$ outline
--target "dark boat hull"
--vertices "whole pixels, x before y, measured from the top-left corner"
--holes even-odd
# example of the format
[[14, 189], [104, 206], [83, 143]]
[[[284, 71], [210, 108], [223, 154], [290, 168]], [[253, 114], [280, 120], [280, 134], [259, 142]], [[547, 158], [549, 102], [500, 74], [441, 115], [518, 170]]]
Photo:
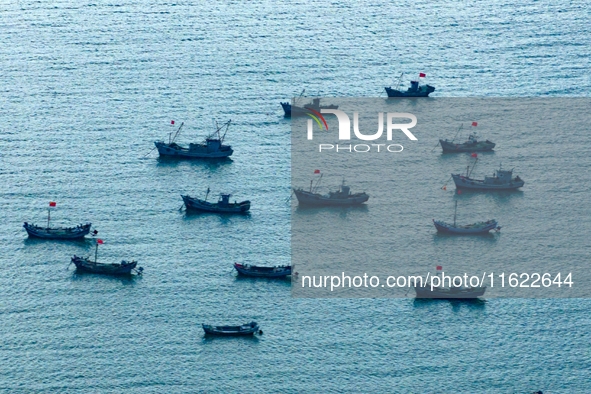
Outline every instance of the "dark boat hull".
[[75, 240], [83, 238], [90, 233], [91, 223], [87, 223], [76, 227], [66, 228], [44, 228], [29, 224], [26, 221], [23, 226], [30, 237], [45, 239], [60, 240]]
[[239, 326], [214, 326], [210, 325], [202, 324], [202, 327], [206, 335], [225, 336], [251, 336], [255, 334], [259, 329], [259, 325], [255, 322], [250, 323], [245, 325]]
[[402, 91], [395, 89], [390, 88], [392, 87], [385, 87], [386, 92], [389, 97], [428, 97], [430, 93], [434, 92], [435, 88], [429, 85], [426, 85], [426, 88], [412, 91]]
[[245, 266], [241, 264], [235, 263], [234, 266], [238, 273], [241, 275], [252, 277], [277, 278], [283, 278], [291, 274], [292, 266], [282, 267], [267, 267]]
[[360, 205], [368, 201], [369, 197], [366, 193], [361, 193], [353, 194], [345, 198], [332, 198], [318, 194], [309, 192], [299, 189], [293, 189], [300, 205], [311, 206], [353, 206]]
[[444, 153], [454, 153], [471, 152], [475, 152], [492, 151], [496, 144], [489, 141], [482, 142], [478, 142], [474, 144], [462, 143], [464, 144], [454, 144], [444, 140], [439, 140], [441, 146]]
[[110, 275], [131, 275], [133, 269], [135, 269], [137, 265], [136, 261], [128, 262], [130, 263], [123, 262], [120, 264], [116, 264], [96, 263], [91, 261], [87, 258], [82, 258], [77, 256], [73, 256], [71, 261], [75, 264], [77, 270], [84, 272], [99, 274]]
[[494, 220], [487, 221], [485, 226], [480, 227], [476, 228], [472, 228], [463, 226], [454, 226], [450, 224], [444, 222], [432, 220], [438, 232], [450, 234], [465, 235], [480, 235], [489, 233], [492, 230], [496, 228], [498, 223]]
[[435, 288], [431, 290], [430, 286], [423, 287], [415, 286], [416, 298], [437, 299], [475, 299], [484, 295], [487, 287], [467, 288], [445, 288], [443, 289], [439, 288]]
[[218, 203], [210, 203], [206, 201], [189, 197], [190, 196], [181, 196], [184, 202], [187, 209], [204, 212], [215, 213], [238, 214], [244, 214], [248, 212], [250, 208], [250, 201], [243, 201], [239, 203], [231, 203], [227, 205], [221, 205]]
[[523, 186], [524, 186], [524, 181], [520, 180], [518, 181], [514, 179], [508, 183], [501, 183], [497, 184], [491, 183], [486, 183], [481, 180], [472, 179], [468, 177], [463, 176], [459, 174], [451, 174], [457, 189], [463, 189], [485, 191], [500, 191], [515, 190]]
[[312, 109], [318, 112], [322, 109], [338, 109], [338, 106], [334, 105], [321, 106], [317, 107], [312, 106], [308, 107], [307, 106], [301, 107], [292, 105], [287, 102], [280, 102], [281, 105], [284, 111], [284, 117], [288, 118], [293, 117], [303, 116], [314, 113], [308, 109]]
[[222, 159], [227, 158], [233, 154], [233, 150], [230, 146], [222, 145], [221, 149], [217, 150], [197, 149], [193, 149], [193, 150], [181, 147], [176, 144], [167, 144], [161, 141], [156, 141], [155, 144], [160, 156], [172, 158], [193, 159]]

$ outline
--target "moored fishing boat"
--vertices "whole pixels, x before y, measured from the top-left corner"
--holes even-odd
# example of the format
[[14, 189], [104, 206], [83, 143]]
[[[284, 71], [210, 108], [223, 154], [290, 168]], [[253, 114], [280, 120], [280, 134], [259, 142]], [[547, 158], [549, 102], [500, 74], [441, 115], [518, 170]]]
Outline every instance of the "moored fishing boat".
[[416, 298], [425, 298], [448, 299], [474, 299], [483, 296], [486, 290], [486, 286], [480, 287], [433, 287], [433, 290], [430, 285], [421, 287], [417, 286], [414, 287], [416, 295]]
[[434, 220], [433, 218], [433, 222], [438, 232], [453, 234], [464, 235], [485, 234], [494, 229], [498, 230], [499, 232], [501, 228], [495, 219], [490, 220], [466, 225], [459, 225], [456, 223], [457, 211], [457, 200], [455, 203], [454, 220], [453, 224], [447, 223], [442, 221]]
[[[233, 154], [233, 150], [230, 145], [222, 145], [231, 121], [229, 121], [219, 127], [216, 124], [216, 130], [206, 138], [203, 143], [190, 143], [187, 147], [179, 145], [175, 141], [179, 134], [184, 123], [181, 124], [174, 137], [170, 138], [168, 143], [161, 141], [155, 141], [154, 143], [160, 155], [161, 156], [192, 159], [214, 159], [227, 158]], [[220, 133], [223, 129], [223, 134]]]
[[[131, 261], [129, 262], [124, 260], [119, 263], [101, 263], [97, 261], [98, 245], [103, 244], [103, 240], [97, 239], [94, 262], [88, 257], [83, 258], [75, 255], [71, 258], [71, 263], [73, 263], [79, 271], [99, 274], [114, 275], [130, 275], [137, 265], [137, 261]], [[136, 270], [138, 276], [142, 274], [144, 268], [140, 267]]]
[[187, 209], [216, 213], [247, 213], [250, 208], [250, 201], [246, 200], [241, 202], [237, 202], [231, 203], [229, 200], [231, 194], [220, 194], [220, 197], [217, 203], [212, 203], [207, 201], [207, 196], [210, 190], [208, 188], [206, 196], [204, 200], [191, 197], [187, 195], [181, 195], [182, 198]]
[[[91, 232], [91, 223], [80, 224], [74, 227], [50, 227], [50, 221], [51, 217], [50, 215], [51, 209], [56, 207], [56, 202], [50, 202], [48, 210], [47, 227], [40, 226], [26, 222], [25, 221], [23, 227], [30, 237], [42, 238], [43, 239], [66, 240], [74, 240], [83, 238]], [[95, 229], [92, 233], [93, 236], [98, 233]]]
[[248, 336], [253, 335], [256, 333], [262, 334], [262, 330], [259, 329], [259, 325], [254, 320], [252, 322], [238, 326], [215, 326], [206, 324], [202, 324], [202, 327], [206, 335], [231, 336]]
[[389, 97], [428, 97], [430, 93], [435, 92], [435, 87], [427, 84], [421, 86], [419, 81], [421, 77], [422, 78], [426, 77], [426, 74], [420, 72], [419, 76], [419, 80], [411, 81], [411, 86], [405, 91], [398, 90], [403, 74], [399, 77], [398, 86], [394, 89], [391, 87], [385, 87], [386, 92]]
[[315, 206], [353, 206], [362, 204], [369, 200], [369, 195], [364, 192], [358, 193], [350, 193], [350, 187], [345, 185], [344, 179], [338, 191], [330, 192], [326, 195], [315, 193], [322, 178], [322, 174], [314, 187], [312, 187], [313, 181], [311, 181], [309, 192], [301, 188], [294, 188], [293, 191], [300, 205]]
[[255, 266], [247, 264], [243, 264], [235, 263], [234, 267], [240, 275], [255, 277], [276, 278], [280, 278], [285, 277], [291, 274], [292, 270], [292, 266], [277, 266], [273, 267]]
[[[429, 283], [422, 283], [422, 286], [413, 286], [416, 294], [416, 298], [441, 299], [475, 299], [484, 295], [487, 286], [478, 286], [474, 287], [466, 286], [432, 286], [433, 282]], [[440, 278], [443, 278], [442, 266], [436, 266], [437, 272], [442, 274]]]
[[[488, 151], [492, 151], [496, 144], [488, 140], [483, 141], [479, 141], [476, 132], [470, 134], [467, 141], [460, 144], [454, 143], [455, 136], [451, 141], [447, 140], [440, 139], [439, 142], [441, 146], [444, 153], [476, 152]], [[457, 131], [456, 136], [462, 130], [462, 124]], [[472, 126], [477, 126], [477, 122], [472, 122]]]
[[320, 112], [321, 109], [338, 109], [338, 105], [320, 105], [320, 98], [314, 98], [311, 103], [306, 104], [301, 106], [296, 105], [299, 100], [302, 96], [305, 91], [305, 88], [298, 98], [294, 100], [294, 105], [288, 102], [280, 102], [281, 105], [284, 111], [284, 117], [288, 118], [291, 117], [304, 116], [309, 114], [313, 114], [313, 111]]
[[83, 238], [90, 233], [92, 223], [80, 224], [74, 227], [58, 227], [52, 228], [39, 226], [25, 222], [23, 226], [30, 237], [34, 237], [46, 239], [63, 240], [74, 240]]
[[498, 190], [514, 190], [524, 186], [524, 181], [519, 176], [513, 177], [513, 170], [504, 170], [500, 169], [495, 171], [491, 177], [485, 176], [484, 180], [475, 179], [470, 177], [471, 171], [469, 166], [466, 175], [458, 174], [451, 174], [457, 189], [487, 190], [491, 191]]

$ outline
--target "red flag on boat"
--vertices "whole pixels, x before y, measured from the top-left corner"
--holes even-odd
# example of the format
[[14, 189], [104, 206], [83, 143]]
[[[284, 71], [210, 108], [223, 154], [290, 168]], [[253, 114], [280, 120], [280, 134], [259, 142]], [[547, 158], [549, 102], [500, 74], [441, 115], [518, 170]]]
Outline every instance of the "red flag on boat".
[[52, 207], [56, 207], [56, 202], [52, 202], [54, 201], [50, 202], [49, 201], [49, 206]]
[[472, 152], [471, 157], [476, 158], [477, 158], [478, 154], [477, 156], [477, 153], [473, 153]]
[[426, 77], [426, 74], [425, 73], [421, 73], [420, 72], [419, 77], [422, 78]]
[[315, 171], [314, 169], [314, 174], [319, 174], [320, 172], [320, 170], [316, 169]]
[[171, 120], [171, 125], [174, 125], [175, 123], [175, 121], [173, 120]]
[[103, 244], [104, 243], [102, 239], [97, 239], [97, 244]]
[[442, 270], [442, 266], [438, 265], [436, 266], [436, 270], [441, 271]]
[[461, 189], [458, 189], [457, 192], [457, 194], [461, 194]]
[[479, 124], [476, 122], [472, 122], [472, 126], [476, 126]]

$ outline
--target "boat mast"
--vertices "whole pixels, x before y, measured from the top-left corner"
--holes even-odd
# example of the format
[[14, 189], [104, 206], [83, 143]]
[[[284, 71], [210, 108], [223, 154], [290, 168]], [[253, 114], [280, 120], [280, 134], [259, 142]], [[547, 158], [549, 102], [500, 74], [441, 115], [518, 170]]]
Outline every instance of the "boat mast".
[[[225, 124], [225, 131], [223, 135], [220, 139], [220, 144], [224, 142], [223, 141], [227, 132], [228, 131], [231, 120], [231, 119], [226, 123]], [[219, 131], [218, 133], [218, 138], [219, 136]], [[222, 127], [224, 127], [223, 125]]]
[[400, 86], [403, 75], [403, 74], [402, 72], [399, 78], [397, 83], [396, 90], [399, 90], [399, 86]]
[[98, 246], [99, 244], [97, 240], [95, 251], [95, 264], [96, 264], [98, 260], [97, 261], [98, 250]]
[[207, 199], [208, 195], [210, 192], [210, 188], [208, 187], [205, 198], [205, 202]]
[[320, 182], [323, 176], [323, 174], [321, 174], [314, 188], [314, 192], [316, 192], [318, 188]]
[[[467, 177], [470, 177], [471, 173], [473, 170], [477, 162], [478, 158], [477, 156], [475, 159], [475, 161], [472, 167], [472, 170], [467, 173]], [[469, 170], [469, 165], [468, 168]]]
[[454, 137], [451, 142], [453, 142], [461, 130], [462, 130], [463, 126], [463, 122], [458, 129], [455, 136]]
[[456, 227], [456, 223], [457, 211], [457, 199], [455, 202], [454, 218], [454, 227]]
[[169, 143], [171, 143], [175, 141], [175, 140], [178, 136], [182, 127], [183, 127], [184, 123], [183, 121], [177, 130], [173, 138], [172, 139], [171, 141], [170, 137], [170, 133], [169, 136]]

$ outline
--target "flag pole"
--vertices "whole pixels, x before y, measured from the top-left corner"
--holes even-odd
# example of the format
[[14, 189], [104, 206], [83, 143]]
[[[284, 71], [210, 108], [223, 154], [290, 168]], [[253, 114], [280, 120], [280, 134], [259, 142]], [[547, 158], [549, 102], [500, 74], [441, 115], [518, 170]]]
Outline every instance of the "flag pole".
[[95, 265], [97, 262], [98, 246], [99, 245], [98, 241], [97, 240], [95, 251]]
[[47, 228], [49, 228], [50, 218], [50, 213], [51, 209], [49, 207], [48, 210], [48, 217], [47, 224]]

